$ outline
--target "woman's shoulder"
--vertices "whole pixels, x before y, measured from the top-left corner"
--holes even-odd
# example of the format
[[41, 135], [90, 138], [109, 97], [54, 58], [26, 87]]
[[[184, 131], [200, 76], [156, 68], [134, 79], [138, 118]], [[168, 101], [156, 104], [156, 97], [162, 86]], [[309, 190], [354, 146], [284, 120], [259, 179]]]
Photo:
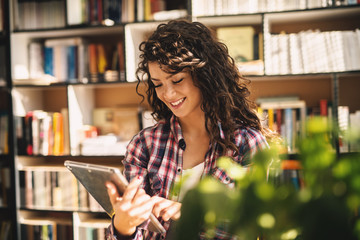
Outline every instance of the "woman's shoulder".
[[235, 130], [234, 137], [237, 144], [244, 144], [244, 142], [248, 142], [250, 144], [252, 143], [258, 145], [259, 143], [263, 144], [264, 143], [267, 145], [265, 136], [263, 135], [261, 131], [251, 127], [240, 127]]

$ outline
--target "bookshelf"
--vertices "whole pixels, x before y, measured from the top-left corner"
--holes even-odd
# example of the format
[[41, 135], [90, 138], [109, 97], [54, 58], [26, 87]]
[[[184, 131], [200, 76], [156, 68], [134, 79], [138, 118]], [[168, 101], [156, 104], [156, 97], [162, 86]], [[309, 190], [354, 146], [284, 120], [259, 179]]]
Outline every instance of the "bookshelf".
[[[140, 105], [141, 99], [135, 92], [136, 84], [135, 71], [138, 61], [138, 44], [159, 24], [165, 21], [166, 16], [185, 17], [194, 21], [202, 22], [216, 31], [223, 28], [234, 27], [251, 27], [257, 39], [253, 43], [257, 50], [250, 62], [240, 66], [246, 77], [252, 80], [250, 87], [253, 100], [263, 97], [296, 96], [307, 104], [294, 106], [300, 110], [299, 116], [304, 119], [304, 111], [317, 111], [321, 99], [325, 99], [332, 103], [332, 114], [337, 119], [338, 106], [348, 105], [351, 113], [360, 109], [359, 88], [360, 65], [341, 69], [318, 66], [314, 69], [304, 71], [291, 67], [292, 54], [287, 47], [281, 51], [283, 55], [274, 56], [276, 51], [271, 44], [280, 43], [279, 36], [287, 38], [299, 37], [301, 32], [311, 29], [318, 29], [322, 32], [353, 31], [360, 27], [359, 17], [360, 5], [337, 6], [335, 0], [333, 5], [310, 5], [310, 1], [298, 1], [304, 4], [290, 7], [271, 5], [249, 6], [245, 8], [238, 5], [238, 1], [232, 1], [235, 5], [227, 10], [224, 6], [211, 6], [212, 1], [196, 0], [158, 1], [166, 4], [157, 6], [157, 14], [149, 12], [148, 1], [139, 0], [127, 1], [130, 5], [120, 7], [133, 10], [125, 11], [128, 15], [118, 16], [107, 16], [104, 10], [92, 5], [86, 10], [79, 7], [80, 0], [71, 0], [24, 1], [10, 0], [12, 17], [4, 15], [4, 26], [0, 31], [0, 60], [6, 63], [5, 69], [0, 67], [0, 111], [12, 112], [8, 117], [9, 141], [17, 144], [9, 144], [9, 154], [0, 155], [0, 159], [10, 170], [10, 178], [11, 186], [16, 186], [10, 196], [14, 205], [0, 208], [0, 213], [7, 212], [11, 218], [15, 239], [23, 239], [23, 235], [30, 226], [47, 226], [47, 231], [56, 225], [55, 218], [61, 219], [61, 228], [75, 239], [83, 239], [84, 235], [98, 231], [100, 236], [102, 230], [108, 223], [108, 217], [97, 210], [77, 206], [65, 207], [50, 205], [57, 194], [52, 191], [49, 205], [37, 207], [26, 203], [26, 198], [31, 192], [26, 193], [26, 175], [42, 174], [37, 183], [42, 184], [58, 174], [64, 171], [63, 162], [68, 159], [78, 161], [98, 163], [121, 167], [120, 163], [123, 156], [121, 152], [103, 152], [99, 150], [87, 152], [85, 142], [90, 147], [99, 142], [89, 140], [88, 136], [99, 134], [94, 128], [94, 111], [106, 109], [111, 116], [117, 111], [127, 109], [128, 120], [119, 120], [127, 130], [135, 126], [134, 131], [140, 127], [136, 118], [136, 113], [148, 108], [146, 101]], [[63, 129], [60, 151], [54, 151], [54, 146], [39, 145], [35, 151], [27, 152], [26, 133], [21, 127], [28, 119], [25, 115], [40, 111], [43, 116], [60, 112], [62, 117]], [[65, 49], [64, 39], [81, 39], [80, 44], [72, 44], [81, 58], [74, 60], [78, 73], [83, 68], [83, 75], [61, 79], [46, 75], [45, 69], [35, 67], [44, 64], [45, 58], [39, 57], [44, 46], [49, 46], [49, 40], [56, 41]], [[33, 12], [23, 5], [39, 6], [41, 15], [45, 20], [49, 3], [58, 4], [61, 12], [51, 14], [58, 16], [56, 22], [37, 21]], [[99, 62], [94, 62], [97, 70], [100, 64], [105, 71], [91, 72], [90, 44], [95, 44], [98, 52], [105, 51], [104, 58]], [[107, 148], [115, 149], [125, 148], [127, 139], [123, 135], [123, 141], [114, 143], [111, 137], [106, 138], [107, 144], [101, 150]], [[4, 9], [8, 9], [7, 1], [1, 1]], [[101, 227], [94, 227], [94, 221], [99, 221]], [[273, 62], [285, 59], [285, 54], [289, 62]], [[273, 66], [287, 66], [284, 70]], [[90, 15], [89, 9], [94, 10], [96, 14]], [[110, 50], [104, 48], [104, 44], [111, 46]], [[103, 8], [109, 1], [103, 0]], [[73, 197], [79, 199], [74, 190]], [[5, 46], [11, 46], [11, 53]], [[142, 85], [139, 90], [144, 92]]]
[[0, 134], [0, 186], [1, 192], [0, 203], [0, 238], [8, 239], [12, 237], [17, 238], [17, 220], [16, 189], [15, 150], [13, 142], [14, 140], [13, 130], [12, 99], [11, 91], [12, 89], [10, 56], [10, 30], [9, 1], [0, 0], [0, 59], [1, 63], [0, 72]]

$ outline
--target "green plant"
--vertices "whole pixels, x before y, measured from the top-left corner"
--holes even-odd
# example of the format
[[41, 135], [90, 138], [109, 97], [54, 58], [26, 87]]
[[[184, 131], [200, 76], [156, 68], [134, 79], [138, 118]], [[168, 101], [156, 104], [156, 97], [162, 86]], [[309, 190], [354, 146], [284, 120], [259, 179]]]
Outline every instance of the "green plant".
[[338, 156], [331, 143], [330, 137], [335, 131], [330, 123], [322, 118], [313, 118], [307, 124], [307, 137], [298, 141], [299, 156], [303, 169], [305, 186], [298, 190], [292, 184], [280, 183], [277, 179], [281, 174], [281, 162], [288, 157], [279, 153], [280, 146], [274, 143], [267, 149], [260, 151], [254, 155], [251, 170], [247, 172], [240, 166], [227, 157], [223, 157], [217, 160], [218, 167], [226, 170], [235, 183], [235, 188], [229, 188], [209, 176], [204, 178], [198, 185], [186, 195], [183, 202], [181, 219], [176, 223], [176, 239], [198, 239], [198, 233], [202, 231], [209, 240], [214, 236], [215, 229], [220, 228], [239, 237], [239, 239], [255, 239], [260, 238], [268, 240], [287, 239], [342, 239], [360, 239], [360, 221], [358, 217], [360, 202], [360, 153], [355, 153]]

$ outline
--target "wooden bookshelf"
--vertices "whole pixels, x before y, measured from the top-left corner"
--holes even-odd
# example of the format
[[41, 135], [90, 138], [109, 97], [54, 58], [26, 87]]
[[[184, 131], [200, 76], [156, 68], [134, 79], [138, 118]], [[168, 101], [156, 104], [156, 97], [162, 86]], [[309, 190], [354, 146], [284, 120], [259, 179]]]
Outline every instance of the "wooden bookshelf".
[[[10, 9], [7, 3], [11, 4], [11, 16], [4, 14], [5, 31], [0, 31], [0, 48], [4, 46], [12, 50], [5, 51], [0, 60], [5, 59], [6, 66], [4, 79], [5, 86], [0, 86], [0, 92], [12, 92], [6, 98], [0, 97], [0, 109], [15, 113], [9, 116], [9, 129], [16, 129], [15, 117], [25, 116], [27, 112], [38, 110], [50, 112], [61, 112], [64, 108], [68, 112], [63, 121], [68, 123], [67, 137], [70, 150], [59, 156], [51, 155], [19, 155], [16, 144], [12, 144], [8, 156], [4, 157], [0, 156], [0, 161], [6, 160], [11, 172], [11, 197], [13, 204], [4, 211], [13, 213], [11, 219], [15, 239], [21, 239], [21, 223], [32, 223], [43, 220], [51, 225], [54, 215], [73, 225], [73, 239], [79, 239], [78, 231], [81, 226], [91, 227], [94, 219], [102, 219], [101, 228], [107, 224], [107, 216], [89, 211], [70, 209], [34, 209], [22, 206], [16, 198], [20, 199], [19, 173], [26, 170], [38, 171], [41, 166], [62, 168], [65, 160], [69, 159], [77, 161], [119, 165], [123, 156], [84, 156], [81, 152], [82, 139], [74, 134], [93, 123], [93, 110], [97, 108], [136, 107], [143, 109], [149, 108], [146, 100], [141, 103], [141, 98], [136, 93], [135, 71], [139, 60], [138, 46], [156, 26], [165, 21], [155, 21], [134, 11], [134, 19], [108, 24], [102, 21], [93, 22], [89, 21], [79, 24], [69, 24], [64, 13], [64, 24], [57, 26], [43, 27], [25, 27], [19, 23], [19, 0], [4, 1], [4, 9]], [[332, 6], [308, 8], [298, 8], [283, 10], [277, 9], [267, 10], [261, 9], [251, 12], [226, 12], [219, 15], [196, 15], [198, 11], [190, 6], [202, 7], [208, 1], [200, 0], [185, 0], [175, 1], [167, 0], [168, 10], [185, 9], [188, 13], [185, 17], [193, 21], [200, 21], [214, 30], [223, 27], [252, 26], [256, 33], [262, 33], [264, 38], [259, 49], [265, 65], [262, 73], [255, 75], [245, 75], [251, 82], [250, 87], [252, 100], [262, 97], [269, 97], [289, 95], [295, 95], [305, 102], [307, 108], [318, 108], [321, 99], [326, 99], [333, 104], [333, 110], [342, 105], [349, 106], [350, 113], [360, 109], [360, 96], [357, 92], [359, 88], [360, 69], [348, 71], [336, 71], [304, 73], [268, 74], [266, 60], [269, 37], [283, 32], [296, 34], [309, 29], [319, 29], [323, 31], [342, 31], [360, 28], [359, 16], [360, 12], [360, 5], [336, 7]], [[43, 43], [48, 39], [71, 38], [81, 37], [89, 43], [109, 43], [114, 45], [119, 42], [123, 45], [124, 77], [110, 82], [104, 81], [92, 82], [91, 80], [70, 82], [66, 81], [49, 84], [43, 83], [34, 83], [33, 79], [29, 79], [29, 43], [36, 41]], [[9, 142], [16, 142], [16, 131], [9, 131]], [[68, 5], [70, 1], [62, 0], [65, 14], [71, 12]], [[145, 87], [141, 85], [139, 90], [144, 94]], [[50, 1], [31, 1], [33, 2], [51, 2]], [[333, 117], [337, 118], [336, 110]]]

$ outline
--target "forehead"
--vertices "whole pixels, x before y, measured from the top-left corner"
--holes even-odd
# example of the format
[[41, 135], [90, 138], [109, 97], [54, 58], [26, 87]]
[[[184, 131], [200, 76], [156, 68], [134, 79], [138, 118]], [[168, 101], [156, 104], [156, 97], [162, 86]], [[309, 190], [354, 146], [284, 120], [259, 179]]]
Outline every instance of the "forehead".
[[185, 70], [181, 71], [183, 72], [175, 73], [170, 73], [167, 71], [167, 67], [156, 62], [149, 62], [148, 67], [151, 77], [151, 78], [162, 79], [168, 79], [179, 74], [190, 74], [189, 71]]

